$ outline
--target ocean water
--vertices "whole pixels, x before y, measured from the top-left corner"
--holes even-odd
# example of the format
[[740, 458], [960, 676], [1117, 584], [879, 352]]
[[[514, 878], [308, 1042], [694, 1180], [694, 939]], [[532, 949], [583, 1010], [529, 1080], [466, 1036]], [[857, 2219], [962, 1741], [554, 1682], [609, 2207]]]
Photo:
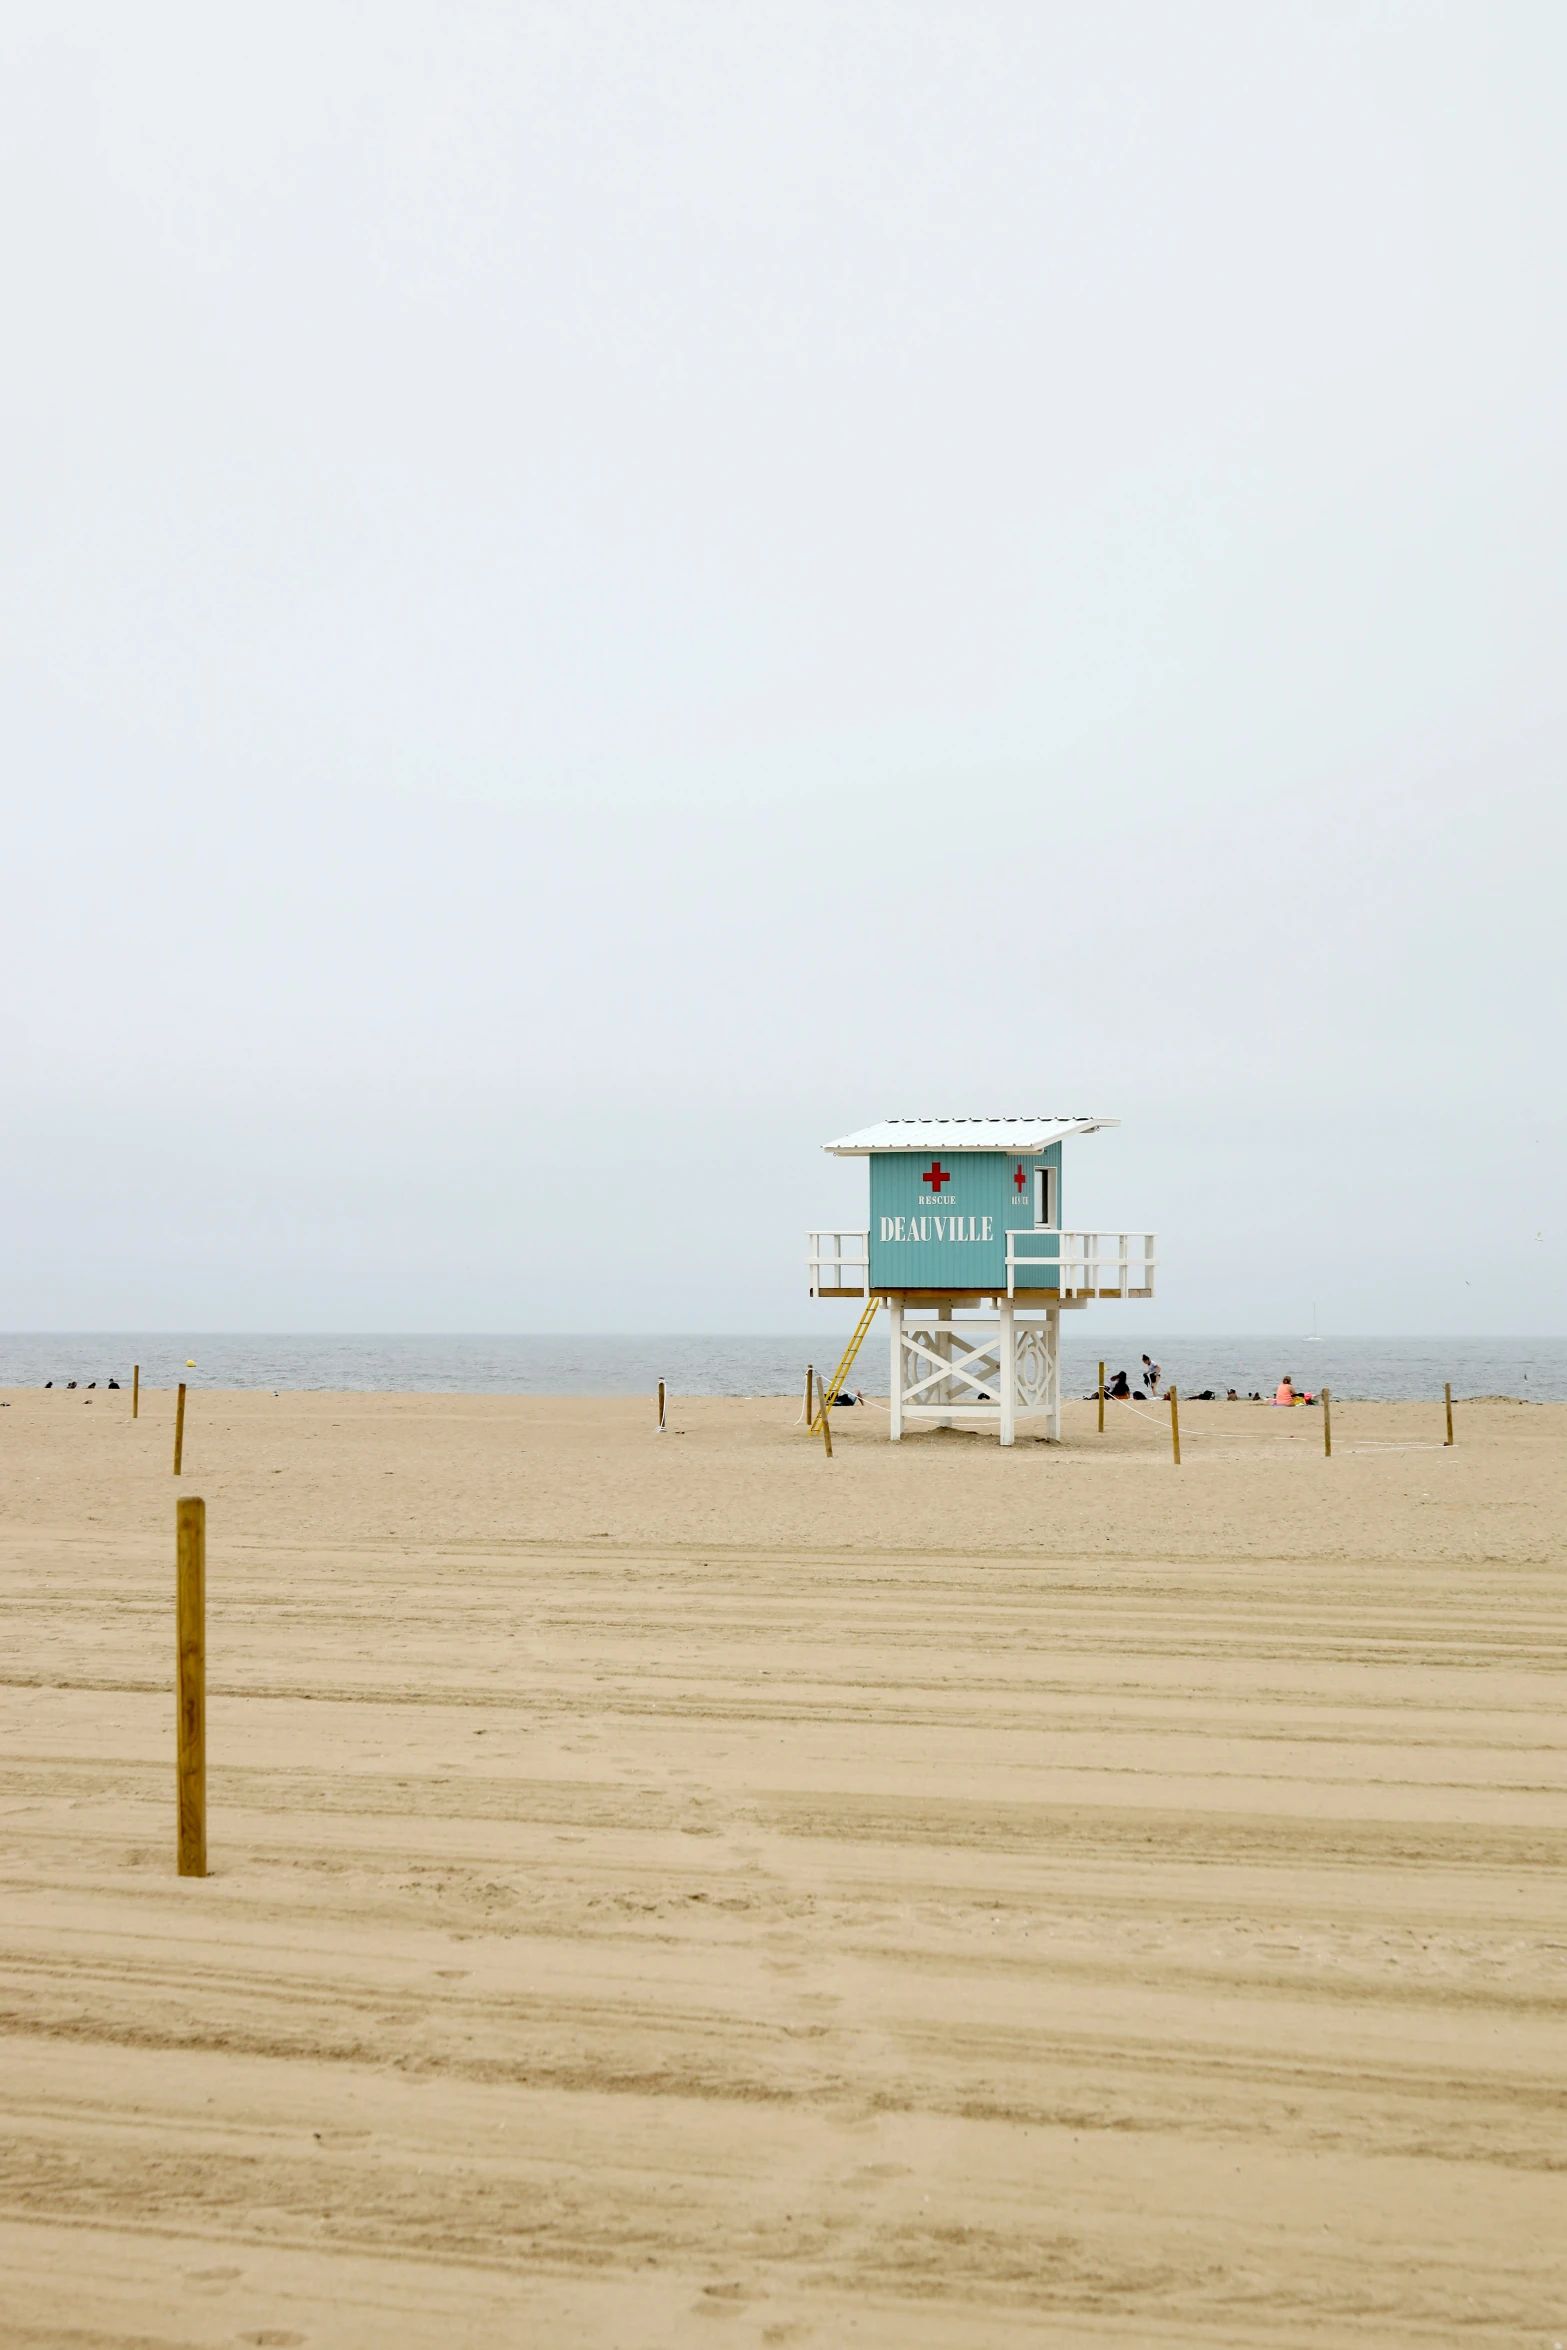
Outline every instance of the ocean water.
[[[801, 1393], [806, 1362], [830, 1370], [846, 1340], [843, 1331], [819, 1327], [812, 1333], [771, 1335], [432, 1335], [124, 1333], [0, 1334], [0, 1386], [41, 1387], [47, 1380], [128, 1384], [133, 1362], [151, 1387], [170, 1387], [181, 1378], [211, 1388], [470, 1392], [575, 1395], [651, 1394], [662, 1377], [674, 1395], [764, 1396]], [[1301, 1392], [1327, 1385], [1345, 1399], [1396, 1400], [1438, 1397], [1449, 1379], [1457, 1396], [1500, 1394], [1541, 1401], [1567, 1400], [1567, 1338], [1495, 1338], [1160, 1336], [1123, 1332], [1107, 1310], [1080, 1335], [1069, 1325], [1063, 1332], [1063, 1394], [1076, 1397], [1092, 1392], [1102, 1347], [1109, 1377], [1124, 1367], [1135, 1385], [1145, 1347], [1187, 1396], [1211, 1389], [1270, 1392], [1287, 1371]], [[887, 1394], [887, 1323], [877, 1320], [857, 1366], [857, 1381], [867, 1394]]]

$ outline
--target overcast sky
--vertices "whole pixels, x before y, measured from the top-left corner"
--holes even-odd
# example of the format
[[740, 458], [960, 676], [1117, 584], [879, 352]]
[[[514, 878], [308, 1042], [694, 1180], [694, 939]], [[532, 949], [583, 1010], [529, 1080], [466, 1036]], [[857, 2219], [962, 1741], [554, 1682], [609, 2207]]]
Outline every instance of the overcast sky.
[[653, 3], [9, 8], [0, 61], [4, 362], [0, 372], [1, 1327], [315, 1330], [807, 1329], [803, 1228], [864, 1219], [864, 1166], [822, 1158], [823, 1139], [887, 1114], [1102, 1111], [1125, 1125], [1068, 1150], [1066, 1220], [1158, 1227], [1167, 1329], [1425, 1332], [1567, 1330], [1563, 1189], [1567, 15], [1556, 0], [1269, 5]]

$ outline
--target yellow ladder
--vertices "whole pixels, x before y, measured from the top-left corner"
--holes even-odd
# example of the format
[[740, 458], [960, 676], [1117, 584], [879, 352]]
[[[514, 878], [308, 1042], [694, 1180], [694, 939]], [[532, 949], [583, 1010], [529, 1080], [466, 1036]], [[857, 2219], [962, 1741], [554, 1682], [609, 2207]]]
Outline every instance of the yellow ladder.
[[809, 1425], [808, 1433], [814, 1434], [820, 1431], [825, 1414], [830, 1410], [843, 1387], [859, 1350], [879, 1308], [880, 1298], [872, 1295], [868, 1300], [842, 1357], [830, 1380], [822, 1388], [818, 1407]]

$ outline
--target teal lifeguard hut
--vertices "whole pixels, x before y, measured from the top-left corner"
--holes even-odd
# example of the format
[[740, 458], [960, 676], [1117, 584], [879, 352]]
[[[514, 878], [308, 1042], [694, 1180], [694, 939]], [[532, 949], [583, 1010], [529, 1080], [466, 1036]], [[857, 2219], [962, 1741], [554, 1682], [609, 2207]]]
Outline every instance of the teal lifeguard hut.
[[1013, 1444], [1018, 1417], [1042, 1417], [1047, 1441], [1060, 1438], [1059, 1324], [1061, 1312], [1081, 1310], [1094, 1300], [1154, 1296], [1156, 1234], [1069, 1229], [1063, 1221], [1063, 1148], [1069, 1139], [1119, 1126], [1114, 1118], [1080, 1116], [891, 1119], [825, 1144], [828, 1153], [869, 1161], [869, 1225], [862, 1229], [808, 1234], [807, 1266], [812, 1296], [865, 1301], [858, 1325], [817, 1413], [831, 1408], [880, 1305], [887, 1304], [891, 1323], [890, 1434], [896, 1442], [909, 1424], [997, 1424], [1002, 1445]]

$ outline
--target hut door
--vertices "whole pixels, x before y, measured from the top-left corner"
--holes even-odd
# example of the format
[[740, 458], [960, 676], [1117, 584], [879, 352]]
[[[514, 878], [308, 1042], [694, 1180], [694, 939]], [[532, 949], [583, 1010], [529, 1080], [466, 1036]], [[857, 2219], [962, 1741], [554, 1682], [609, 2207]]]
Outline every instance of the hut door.
[[1036, 1228], [1053, 1229], [1057, 1223], [1057, 1170], [1049, 1165], [1034, 1169], [1034, 1204]]

